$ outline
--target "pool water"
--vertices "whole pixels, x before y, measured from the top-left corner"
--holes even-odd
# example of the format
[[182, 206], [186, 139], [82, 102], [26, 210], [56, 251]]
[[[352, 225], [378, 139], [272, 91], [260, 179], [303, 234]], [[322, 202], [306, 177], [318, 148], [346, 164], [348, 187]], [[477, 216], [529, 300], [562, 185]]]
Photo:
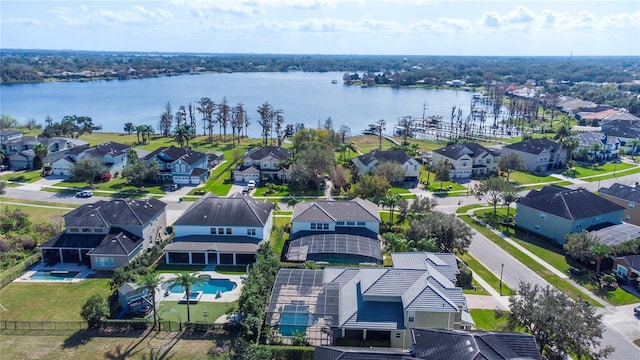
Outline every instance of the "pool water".
[[[227, 279], [212, 279], [208, 277], [203, 277], [207, 280], [200, 284], [190, 287], [190, 293], [194, 293], [201, 290], [205, 294], [211, 294], [215, 295], [219, 291], [222, 293], [230, 291], [236, 288], [236, 283], [231, 281]], [[175, 285], [170, 288], [170, 293], [185, 293], [185, 288], [179, 285]]]
[[75, 278], [80, 272], [76, 271], [55, 271], [41, 270], [37, 270], [34, 274], [30, 276], [30, 280], [43, 280], [58, 281], [62, 281]]
[[280, 333], [284, 336], [292, 336], [299, 332], [305, 333], [307, 328], [308, 320], [308, 314], [304, 313], [281, 313], [280, 329]]

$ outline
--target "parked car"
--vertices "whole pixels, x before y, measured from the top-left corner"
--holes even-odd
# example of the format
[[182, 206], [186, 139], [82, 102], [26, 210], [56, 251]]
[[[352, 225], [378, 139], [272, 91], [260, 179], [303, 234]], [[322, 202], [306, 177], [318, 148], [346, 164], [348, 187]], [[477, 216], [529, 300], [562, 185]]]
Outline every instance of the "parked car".
[[584, 275], [585, 271], [581, 269], [576, 267], [572, 267], [567, 271], [572, 275], [576, 276], [580, 276]]
[[79, 192], [74, 196], [81, 198], [85, 198], [92, 197], [93, 193], [92, 191], [88, 190], [84, 190]]
[[247, 186], [251, 189], [255, 188], [256, 186], [256, 182], [255, 180], [251, 180], [249, 181]]
[[246, 186], [242, 189], [242, 193], [244, 194], [248, 194], [249, 193], [251, 189], [247, 186]]
[[635, 315], [640, 315], [640, 305], [636, 306], [633, 310]]

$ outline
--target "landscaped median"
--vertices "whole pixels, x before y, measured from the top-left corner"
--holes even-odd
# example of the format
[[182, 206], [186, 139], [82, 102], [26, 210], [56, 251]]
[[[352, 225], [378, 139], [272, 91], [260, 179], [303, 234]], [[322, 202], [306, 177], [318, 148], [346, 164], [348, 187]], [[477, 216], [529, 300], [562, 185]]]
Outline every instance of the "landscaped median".
[[581, 299], [590, 299], [591, 305], [604, 306], [589, 294], [583, 292], [573, 285], [557, 276], [551, 271], [541, 264], [537, 262], [511, 244], [489, 229], [485, 227], [468, 215], [463, 215], [458, 217], [467, 223], [480, 233], [500, 247], [516, 259], [540, 276], [546, 281], [573, 299], [577, 301]]

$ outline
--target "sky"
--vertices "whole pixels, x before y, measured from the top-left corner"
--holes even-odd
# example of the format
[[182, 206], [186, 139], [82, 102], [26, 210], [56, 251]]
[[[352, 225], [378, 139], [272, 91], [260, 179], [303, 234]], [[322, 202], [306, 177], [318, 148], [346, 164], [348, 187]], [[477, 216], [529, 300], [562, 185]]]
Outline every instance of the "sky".
[[542, 56], [604, 56], [623, 55], [640, 56], [640, 0], [534, 0], [524, 1], [496, 0], [492, 1], [474, 0], [246, 0], [82, 1], [74, 0], [60, 1], [0, 0], [0, 47], [24, 49], [61, 49], [111, 51], [226, 53], [333, 54], [381, 55]]

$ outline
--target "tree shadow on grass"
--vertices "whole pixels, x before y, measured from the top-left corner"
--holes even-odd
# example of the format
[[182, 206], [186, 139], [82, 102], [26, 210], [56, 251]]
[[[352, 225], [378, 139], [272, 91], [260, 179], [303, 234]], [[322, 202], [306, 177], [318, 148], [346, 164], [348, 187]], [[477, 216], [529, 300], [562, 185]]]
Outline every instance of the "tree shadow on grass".
[[74, 348], [78, 347], [82, 345], [85, 345], [92, 340], [95, 335], [99, 332], [95, 330], [79, 330], [64, 340], [62, 347], [63, 349]]

